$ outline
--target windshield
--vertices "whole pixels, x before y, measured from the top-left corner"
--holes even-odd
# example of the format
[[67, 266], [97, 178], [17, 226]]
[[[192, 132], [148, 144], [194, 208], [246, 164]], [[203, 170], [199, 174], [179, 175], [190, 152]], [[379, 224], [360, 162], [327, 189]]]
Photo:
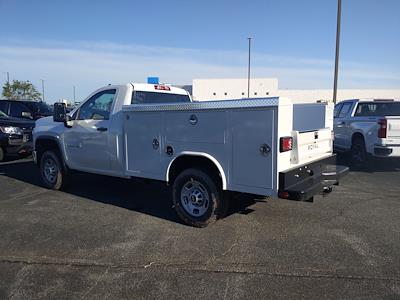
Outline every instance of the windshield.
[[40, 102], [39, 107], [39, 112], [43, 114], [51, 114], [53, 113], [53, 109], [52, 109], [53, 107], [44, 102]]
[[191, 98], [187, 95], [177, 94], [163, 93], [153, 92], [139, 91], [135, 91], [132, 93], [131, 104], [148, 104], [155, 103], [153, 104], [160, 103], [173, 103], [177, 102], [182, 103], [189, 103]]
[[4, 113], [4, 112], [0, 110], [0, 118], [9, 118], [9, 116]]
[[33, 112], [38, 113], [42, 115], [51, 115], [53, 111], [52, 112], [52, 107], [45, 102], [40, 101], [42, 102], [31, 101], [29, 102], [27, 101], [23, 104], [30, 108]]
[[354, 115], [357, 116], [400, 116], [400, 102], [388, 102], [378, 103], [374, 102], [374, 103], [370, 102], [372, 103], [359, 103], [356, 111]]

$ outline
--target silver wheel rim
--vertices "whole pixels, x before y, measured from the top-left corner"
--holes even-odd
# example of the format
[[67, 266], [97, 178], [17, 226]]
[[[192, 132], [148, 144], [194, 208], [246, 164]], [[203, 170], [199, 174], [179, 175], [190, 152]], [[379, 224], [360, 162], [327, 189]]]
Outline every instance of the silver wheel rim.
[[208, 208], [210, 203], [209, 199], [209, 195], [204, 185], [197, 181], [192, 179], [192, 180], [188, 182], [182, 187], [181, 194], [181, 202], [182, 206], [186, 212], [190, 215], [194, 217], [199, 217], [203, 216], [206, 212]]
[[49, 158], [46, 158], [44, 162], [44, 168], [43, 166], [44, 175], [47, 181], [53, 184], [56, 182], [58, 173], [58, 167], [56, 163], [53, 159]]

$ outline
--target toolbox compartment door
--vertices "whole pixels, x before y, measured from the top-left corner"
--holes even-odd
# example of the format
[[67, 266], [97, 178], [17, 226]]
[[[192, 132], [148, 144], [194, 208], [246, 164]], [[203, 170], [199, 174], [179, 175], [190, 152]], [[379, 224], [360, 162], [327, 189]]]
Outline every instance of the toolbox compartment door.
[[232, 132], [232, 169], [231, 177], [234, 185], [252, 187], [262, 189], [272, 189], [274, 182], [274, 169], [275, 143], [274, 139], [275, 127], [275, 110], [271, 109], [264, 110], [232, 111], [230, 116]]
[[162, 180], [165, 178], [165, 160], [162, 159], [162, 153], [164, 145], [162, 137], [163, 120], [164, 114], [159, 112], [130, 112], [126, 114], [125, 127], [125, 142], [126, 164], [126, 173], [131, 176]]

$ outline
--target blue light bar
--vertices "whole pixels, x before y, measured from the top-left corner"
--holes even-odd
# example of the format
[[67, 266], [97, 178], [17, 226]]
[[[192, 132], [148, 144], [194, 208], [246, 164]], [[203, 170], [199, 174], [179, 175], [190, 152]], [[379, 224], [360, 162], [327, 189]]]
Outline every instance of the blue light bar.
[[159, 84], [159, 77], [148, 77], [147, 79], [147, 83], [150, 84]]

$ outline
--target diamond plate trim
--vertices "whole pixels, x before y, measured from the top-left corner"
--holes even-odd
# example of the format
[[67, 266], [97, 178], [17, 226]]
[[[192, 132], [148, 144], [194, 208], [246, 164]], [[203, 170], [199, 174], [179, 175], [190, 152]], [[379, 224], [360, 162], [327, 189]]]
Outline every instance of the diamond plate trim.
[[123, 111], [176, 111], [199, 110], [219, 110], [224, 109], [247, 108], [254, 108], [265, 107], [278, 106], [282, 102], [281, 104], [288, 104], [287, 100], [283, 101], [278, 97], [272, 97], [270, 98], [253, 98], [242, 100], [233, 100], [211, 101], [184, 103], [145, 104], [135, 104], [127, 105], [123, 106]]

